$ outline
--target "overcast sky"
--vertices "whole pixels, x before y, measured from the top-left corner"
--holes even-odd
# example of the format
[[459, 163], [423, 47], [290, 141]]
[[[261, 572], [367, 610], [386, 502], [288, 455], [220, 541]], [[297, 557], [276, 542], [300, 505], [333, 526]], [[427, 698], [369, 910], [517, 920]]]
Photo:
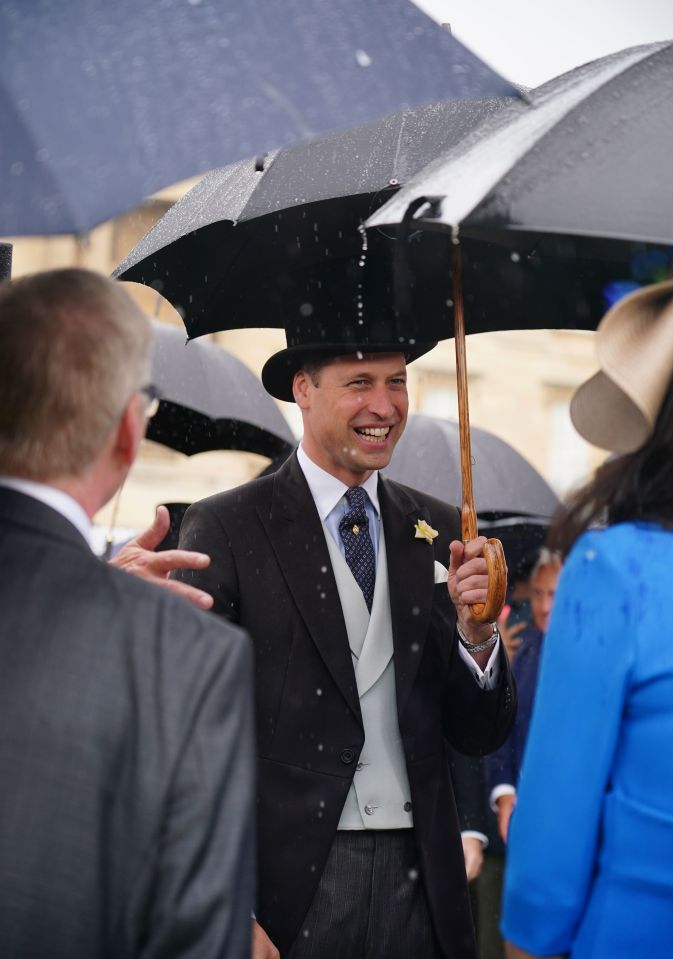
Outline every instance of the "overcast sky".
[[417, 5], [436, 20], [450, 23], [454, 34], [483, 59], [513, 82], [534, 86], [579, 64], [625, 47], [657, 40], [673, 39], [673, 0], [413, 0]]

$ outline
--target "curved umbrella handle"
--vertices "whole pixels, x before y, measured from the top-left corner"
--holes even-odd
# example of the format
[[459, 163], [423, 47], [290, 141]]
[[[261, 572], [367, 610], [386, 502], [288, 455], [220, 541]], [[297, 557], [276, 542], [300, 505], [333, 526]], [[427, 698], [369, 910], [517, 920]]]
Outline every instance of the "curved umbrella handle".
[[486, 561], [488, 574], [488, 588], [486, 602], [482, 604], [475, 604], [470, 607], [471, 614], [479, 622], [483, 623], [496, 621], [502, 610], [505, 601], [507, 585], [507, 569], [503, 547], [500, 540], [491, 537], [485, 544], [483, 554]]

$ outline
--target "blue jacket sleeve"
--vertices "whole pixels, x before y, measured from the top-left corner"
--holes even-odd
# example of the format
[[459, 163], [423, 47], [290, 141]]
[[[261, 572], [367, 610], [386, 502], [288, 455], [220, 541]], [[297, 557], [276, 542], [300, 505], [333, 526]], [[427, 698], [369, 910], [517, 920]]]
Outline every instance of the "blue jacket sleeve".
[[538, 689], [519, 783], [518, 800], [510, 828], [502, 927], [505, 937], [536, 956], [569, 952], [584, 910], [594, 870], [603, 804], [620, 732], [621, 717], [634, 658], [634, 602], [630, 602], [628, 574], [617, 567], [602, 533], [589, 533], [579, 539], [563, 571], [542, 656]]

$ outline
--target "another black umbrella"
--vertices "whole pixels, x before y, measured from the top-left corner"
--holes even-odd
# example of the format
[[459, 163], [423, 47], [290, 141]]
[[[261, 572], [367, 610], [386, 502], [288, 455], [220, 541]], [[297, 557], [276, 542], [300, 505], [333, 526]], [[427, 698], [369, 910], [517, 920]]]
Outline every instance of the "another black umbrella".
[[0, 243], [0, 280], [11, 279], [12, 271], [12, 263], [13, 245], [10, 243]]
[[[518, 515], [549, 519], [559, 504], [558, 498], [546, 481], [521, 454], [499, 437], [483, 429], [472, 428], [472, 451], [475, 468], [474, 498], [481, 525], [490, 526], [505, 515]], [[446, 501], [453, 495], [456, 502], [460, 499], [461, 476], [459, 431], [457, 421], [417, 414], [410, 416], [405, 431], [396, 448], [385, 475]]]
[[480, 534], [489, 537], [496, 537], [502, 542], [508, 569], [508, 582], [510, 587], [518, 581], [528, 579], [540, 550], [545, 544], [550, 523], [550, 517], [523, 516], [508, 516], [501, 519], [488, 519], [480, 525]]
[[[227, 328], [285, 326], [297, 300], [318, 305], [316, 288], [326, 262], [340, 262], [345, 273], [351, 269], [359, 276], [362, 239], [357, 227], [400, 186], [431, 160], [506, 105], [506, 98], [474, 101], [449, 101], [402, 112], [354, 129], [270, 154], [265, 159], [245, 161], [211, 172], [167, 212], [118, 267], [115, 276], [154, 287], [182, 313], [190, 337]], [[367, 274], [376, 274], [377, 285], [390, 282], [391, 243], [385, 238], [375, 237], [364, 261]], [[432, 239], [418, 246], [416, 262], [427, 263], [426, 247], [438, 247]]]
[[485, 127], [432, 163], [368, 220], [368, 228], [389, 228], [407, 218], [409, 228], [460, 234], [464, 247], [467, 332], [483, 329], [483, 303], [469, 301], [470, 273], [479, 273], [479, 247], [468, 240], [494, 241], [502, 246], [502, 264], [511, 261], [506, 271], [488, 277], [494, 299], [503, 297], [506, 317], [508, 300], [514, 296], [521, 304], [521, 322], [509, 328], [594, 328], [619, 290], [661, 278], [671, 269], [671, 251], [650, 245], [673, 243], [673, 191], [667, 189], [673, 144], [673, 41], [632, 48], [595, 60], [547, 83], [531, 93], [531, 107], [510, 104]]
[[517, 95], [515, 90], [407, 0], [74, 0], [6, 0], [0, 6], [0, 229], [4, 235], [80, 233], [134, 206], [161, 187], [252, 154], [382, 116], [409, 105], [481, 95]]
[[239, 360], [216, 345], [208, 342], [185, 342], [185, 335], [178, 328], [155, 322], [153, 326], [155, 334], [152, 365], [152, 379], [162, 396], [158, 411], [149, 422], [147, 438], [187, 455], [213, 450], [238, 450], [262, 454], [274, 460], [285, 458], [296, 444], [288, 424], [275, 403], [264, 390], [259, 379]]

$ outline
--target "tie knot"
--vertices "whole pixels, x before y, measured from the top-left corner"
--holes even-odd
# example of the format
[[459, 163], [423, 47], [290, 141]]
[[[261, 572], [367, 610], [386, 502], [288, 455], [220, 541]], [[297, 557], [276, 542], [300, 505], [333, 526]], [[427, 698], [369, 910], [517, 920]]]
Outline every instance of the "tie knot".
[[366, 491], [359, 486], [348, 488], [345, 495], [348, 505], [351, 510], [364, 511], [365, 509], [368, 497]]

